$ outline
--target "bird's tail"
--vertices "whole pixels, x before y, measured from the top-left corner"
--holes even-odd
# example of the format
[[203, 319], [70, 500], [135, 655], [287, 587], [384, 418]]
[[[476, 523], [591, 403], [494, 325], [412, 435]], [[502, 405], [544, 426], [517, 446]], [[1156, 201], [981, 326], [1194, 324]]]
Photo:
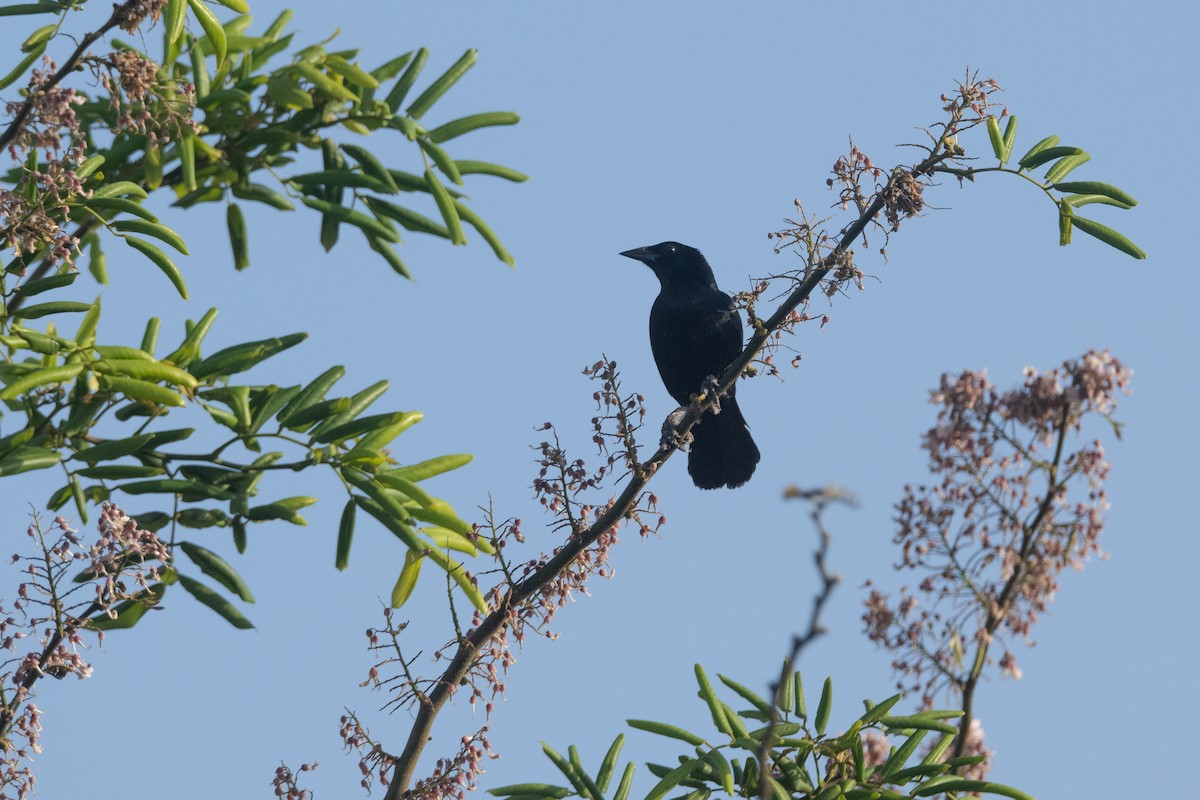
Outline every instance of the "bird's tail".
[[760, 455], [734, 397], [726, 397], [721, 401], [722, 409], [719, 415], [706, 415], [692, 430], [693, 439], [688, 460], [688, 471], [695, 485], [702, 489], [714, 489], [724, 487], [735, 488], [747, 482], [753, 474], [760, 459]]

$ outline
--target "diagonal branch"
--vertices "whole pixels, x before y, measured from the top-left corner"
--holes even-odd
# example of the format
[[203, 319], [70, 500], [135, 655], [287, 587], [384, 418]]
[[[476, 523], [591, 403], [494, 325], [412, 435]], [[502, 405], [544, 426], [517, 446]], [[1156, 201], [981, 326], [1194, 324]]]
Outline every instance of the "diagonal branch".
[[[67, 60], [41, 88], [44, 91], [57, 85], [69, 74], [78, 69], [89, 47], [99, 39], [126, 19], [128, 15], [123, 5], [114, 5], [113, 12], [107, 21], [97, 29], [83, 37], [74, 51]], [[31, 95], [18, 108], [10, 123], [0, 136], [0, 151], [7, 147], [16, 137], [28, 118], [37, 102], [37, 98]]]
[[[511, 611], [538, 593], [606, 532], [615, 527], [635, 509], [637, 500], [653, 475], [678, 449], [680, 445], [664, 443], [639, 470], [634, 470], [628, 483], [617, 499], [602, 512], [591, 526], [576, 536], [532, 575], [511, 587], [498, 606], [487, 615], [479, 626], [461, 639], [452, 659], [428, 695], [419, 695], [415, 719], [404, 749], [398, 758], [384, 800], [398, 800], [408, 791], [420, 756], [429, 740], [436, 717], [470, 669], [481, 649], [504, 629]], [[746, 368], [766, 346], [771, 337], [785, 328], [793, 312], [810, 298], [829, 274], [841, 264], [853, 244], [884, 209], [888, 191], [901, 179], [928, 176], [938, 164], [955, 157], [956, 146], [951, 145], [945, 132], [927, 157], [909, 170], [897, 169], [855, 220], [843, 229], [835, 247], [815, 264], [768, 319], [759, 324], [742, 352], [721, 374], [714, 393], [717, 398], [725, 396]], [[675, 427], [673, 442], [682, 442], [712, 402], [712, 397], [701, 395], [686, 410]]]

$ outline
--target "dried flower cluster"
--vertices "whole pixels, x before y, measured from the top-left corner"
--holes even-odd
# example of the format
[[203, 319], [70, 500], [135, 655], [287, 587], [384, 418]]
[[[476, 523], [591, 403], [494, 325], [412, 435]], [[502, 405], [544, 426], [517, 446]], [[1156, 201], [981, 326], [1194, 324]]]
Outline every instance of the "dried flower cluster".
[[311, 796], [310, 791], [299, 786], [299, 780], [300, 774], [317, 769], [318, 764], [315, 762], [311, 764], [303, 763], [295, 772], [282, 763], [275, 771], [272, 781], [272, 786], [276, 797], [288, 800], [308, 800]]
[[148, 16], [154, 23], [160, 19], [161, 13], [167, 4], [167, 0], [127, 0], [122, 4], [113, 8], [118, 20], [118, 26], [123, 30], [131, 33], [136, 31]]
[[87, 194], [74, 169], [83, 159], [84, 136], [74, 109], [85, 101], [74, 90], [53, 85], [52, 78], [58, 68], [48, 57], [43, 68], [33, 70], [24, 101], [6, 103], [6, 113], [15, 119], [24, 105], [29, 108], [14, 129], [8, 147], [9, 156], [23, 168], [14, 189], [0, 188], [0, 244], [19, 257], [33, 257], [44, 250], [50, 264], [71, 263], [78, 249], [78, 239], [63, 229], [68, 211], [66, 205], [72, 198]]
[[851, 139], [849, 153], [838, 158], [832, 169], [833, 177], [826, 180], [827, 188], [838, 188], [839, 194], [837, 204], [844, 212], [852, 206], [861, 214], [870, 206], [871, 193], [864, 190], [864, 185], [869, 181], [875, 181], [884, 175], [883, 170], [873, 164], [872, 160], [855, 145]]
[[358, 753], [359, 759], [359, 768], [363, 776], [359, 784], [369, 793], [377, 778], [384, 788], [389, 784], [389, 772], [395, 759], [385, 751], [370, 735], [368, 730], [361, 724], [356, 715], [349, 711], [339, 719], [339, 733], [346, 751]]
[[492, 750], [486, 735], [488, 729], [486, 725], [473, 734], [461, 737], [459, 752], [452, 758], [439, 759], [430, 776], [416, 783], [413, 788], [406, 796], [412, 800], [441, 800], [445, 798], [465, 799], [466, 793], [477, 789], [476, 778], [484, 773], [483, 760], [485, 755], [490, 759], [499, 758]]
[[[82, 680], [92, 675], [92, 666], [82, 656], [87, 621], [115, 615], [117, 602], [152, 602], [153, 594], [145, 593], [148, 578], [157, 578], [159, 568], [170, 564], [170, 553], [154, 533], [142, 530], [117, 506], [105, 503], [98, 525], [99, 537], [94, 543], [86, 544], [64, 518], [58, 516], [46, 531], [36, 516], [26, 532], [35, 545], [35, 552], [30, 556], [14, 555], [11, 563], [22, 565], [23, 580], [18, 586], [10, 609], [0, 602], [0, 646], [14, 654], [3, 663], [0, 686], [0, 800], [15, 797], [24, 799], [32, 792], [36, 780], [27, 761], [40, 751], [41, 710], [31, 702], [37, 681], [46, 676], [60, 679], [72, 674]], [[27, 638], [37, 643], [30, 651], [18, 652], [19, 645]], [[82, 569], [89, 580], [75, 583], [73, 574]]]
[[184, 130], [195, 132], [200, 130], [191, 115], [196, 101], [194, 84], [160, 80], [158, 75], [160, 68], [157, 63], [137, 52], [125, 50], [112, 53], [107, 58], [96, 61], [100, 81], [109, 94], [109, 104], [117, 115], [113, 129], [115, 134], [126, 133], [146, 136], [151, 144], [162, 145], [181, 136]]
[[[982, 371], [945, 375], [931, 399], [941, 405], [937, 423], [924, 437], [932, 472], [941, 479], [934, 485], [908, 486], [897, 508], [898, 531], [894, 538], [903, 553], [898, 567], [920, 575], [916, 588], [902, 587], [896, 602], [873, 588], [864, 617], [869, 638], [896, 654], [893, 664], [903, 690], [920, 691], [927, 706], [942, 687], [967, 690], [990, 660], [986, 653], [994, 637], [1006, 634], [1029, 640], [1032, 627], [1055, 595], [1060, 573], [1067, 565], [1080, 570], [1087, 556], [1101, 553], [1098, 541], [1108, 503], [1103, 486], [1109, 467], [1098, 439], [1070, 448], [1067, 440], [1081, 431], [1084, 418], [1096, 414], [1111, 423], [1118, 396], [1127, 392], [1130, 371], [1106, 351], [1092, 351], [1043, 374], [1028, 368], [1022, 387], [1000, 394]], [[1015, 656], [1007, 651], [998, 664], [1005, 675], [1020, 678]]]
[[[475, 611], [469, 629], [460, 629], [456, 613], [453, 618], [456, 635], [434, 654], [434, 661], [446, 662], [460, 657], [463, 648], [476, 639], [461, 677], [451, 683], [415, 676], [411, 667], [417, 658], [406, 659], [398, 641], [407, 624], [394, 622], [391, 609], [385, 609], [385, 626], [367, 631], [371, 650], [384, 656], [373, 666], [364, 685], [393, 688], [394, 695], [384, 708], [421, 707], [435, 690], [455, 694], [466, 689], [472, 709], [482, 703], [485, 719], [494, 711], [496, 701], [504, 695], [507, 670], [517, 662], [513, 647], [523, 645], [530, 632], [552, 639], [557, 638], [550, 626], [558, 610], [580, 593], [586, 594], [590, 576], [612, 577], [609, 552], [618, 541], [618, 525], [605, 531], [546, 580], [543, 571], [568, 548], [578, 544], [596, 518], [612, 508], [612, 498], [597, 506], [590, 498], [621, 468], [632, 473], [641, 469], [635, 436], [646, 414], [640, 394], [622, 394], [616, 364], [604, 358], [583, 371], [601, 386], [593, 395], [598, 410], [593, 420], [593, 439], [604, 461], [593, 473], [582, 459], [569, 459], [549, 422], [540, 429], [551, 432], [553, 440], [539, 445], [538, 473], [533, 486], [536, 498], [555, 520], [552, 527], [567, 532], [567, 539], [554, 550], [523, 562], [509, 558], [510, 549], [527, 541], [520, 518], [498, 519], [490, 507], [483, 510], [484, 521], [474, 529], [495, 548], [497, 567], [489, 573], [500, 578], [485, 594], [491, 612]], [[463, 738], [456, 756], [440, 760], [431, 776], [415, 783], [410, 796], [425, 797], [461, 796], [483, 771], [484, 756], [495, 757], [486, 739], [487, 727]], [[359, 752], [366, 787], [377, 777], [386, 784], [386, 770], [396, 761], [371, 740], [352, 714], [341, 721], [346, 746]], [[642, 537], [655, 533], [666, 520], [656, 511], [657, 497], [645, 492], [627, 518], [637, 524]], [[478, 632], [490, 622], [496, 632], [483, 638]], [[535, 591], [527, 588], [542, 575]]]

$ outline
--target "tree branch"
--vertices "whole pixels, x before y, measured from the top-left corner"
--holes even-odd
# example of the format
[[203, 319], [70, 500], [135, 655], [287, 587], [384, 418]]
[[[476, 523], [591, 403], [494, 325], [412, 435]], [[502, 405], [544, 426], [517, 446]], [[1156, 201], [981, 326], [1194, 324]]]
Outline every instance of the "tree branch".
[[[828, 632], [820, 620], [825, 606], [841, 579], [840, 575], [828, 572], [827, 557], [832, 538], [821, 517], [825, 508], [830, 502], [839, 501], [857, 506], [857, 502], [852, 494], [835, 486], [830, 486], [822, 489], [802, 490], [797, 487], [790, 487], [784, 492], [785, 499], [804, 499], [813, 503], [811, 517], [820, 541], [813, 557], [822, 586], [815, 597], [806, 633], [793, 635], [790, 653], [785, 659], [778, 680], [771, 686], [772, 704], [767, 733], [761, 738], [757, 753], [760, 775], [770, 775], [769, 756], [774, 743], [777, 729], [782, 720], [780, 708], [782, 693], [804, 649], [813, 641]], [[774, 795], [773, 781], [761, 780], [759, 787], [761, 800], [770, 800]]]
[[[605, 532], [615, 527], [635, 509], [637, 499], [658, 468], [678, 450], [679, 445], [664, 443], [643, 466], [643, 470], [635, 470], [618, 498], [601, 513], [592, 525], [573, 539], [528, 578], [511, 587], [496, 609], [487, 615], [479, 626], [460, 641], [457, 651], [429, 694], [421, 698], [408, 740], [396, 763], [384, 800], [398, 800], [410, 787], [419, 757], [428, 741], [437, 715], [468, 672], [479, 650], [505, 627], [511, 610], [536, 594], [556, 577]], [[927, 176], [939, 164], [954, 157], [960, 150], [946, 147], [949, 137], [944, 131], [927, 157], [909, 170], [897, 169], [856, 219], [843, 229], [835, 247], [808, 270], [806, 275], [767, 320], [758, 326], [740, 355], [721, 374], [715, 392], [717, 398], [725, 396], [746, 368], [766, 346], [771, 337], [785, 328], [793, 312], [817, 290], [829, 273], [839, 266], [857, 239], [884, 209], [888, 191], [902, 178]], [[701, 394], [686, 410], [675, 427], [674, 442], [682, 442], [712, 402], [712, 398]]]

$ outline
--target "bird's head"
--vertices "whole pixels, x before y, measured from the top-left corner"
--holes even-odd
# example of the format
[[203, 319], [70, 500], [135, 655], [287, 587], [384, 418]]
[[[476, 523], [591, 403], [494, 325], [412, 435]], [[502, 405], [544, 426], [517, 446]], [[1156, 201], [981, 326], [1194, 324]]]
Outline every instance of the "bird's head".
[[715, 280], [711, 268], [700, 251], [692, 247], [672, 241], [667, 241], [652, 246], [623, 251], [620, 255], [642, 262], [651, 268], [659, 278], [663, 286], [681, 284], [698, 283], [715, 286]]

